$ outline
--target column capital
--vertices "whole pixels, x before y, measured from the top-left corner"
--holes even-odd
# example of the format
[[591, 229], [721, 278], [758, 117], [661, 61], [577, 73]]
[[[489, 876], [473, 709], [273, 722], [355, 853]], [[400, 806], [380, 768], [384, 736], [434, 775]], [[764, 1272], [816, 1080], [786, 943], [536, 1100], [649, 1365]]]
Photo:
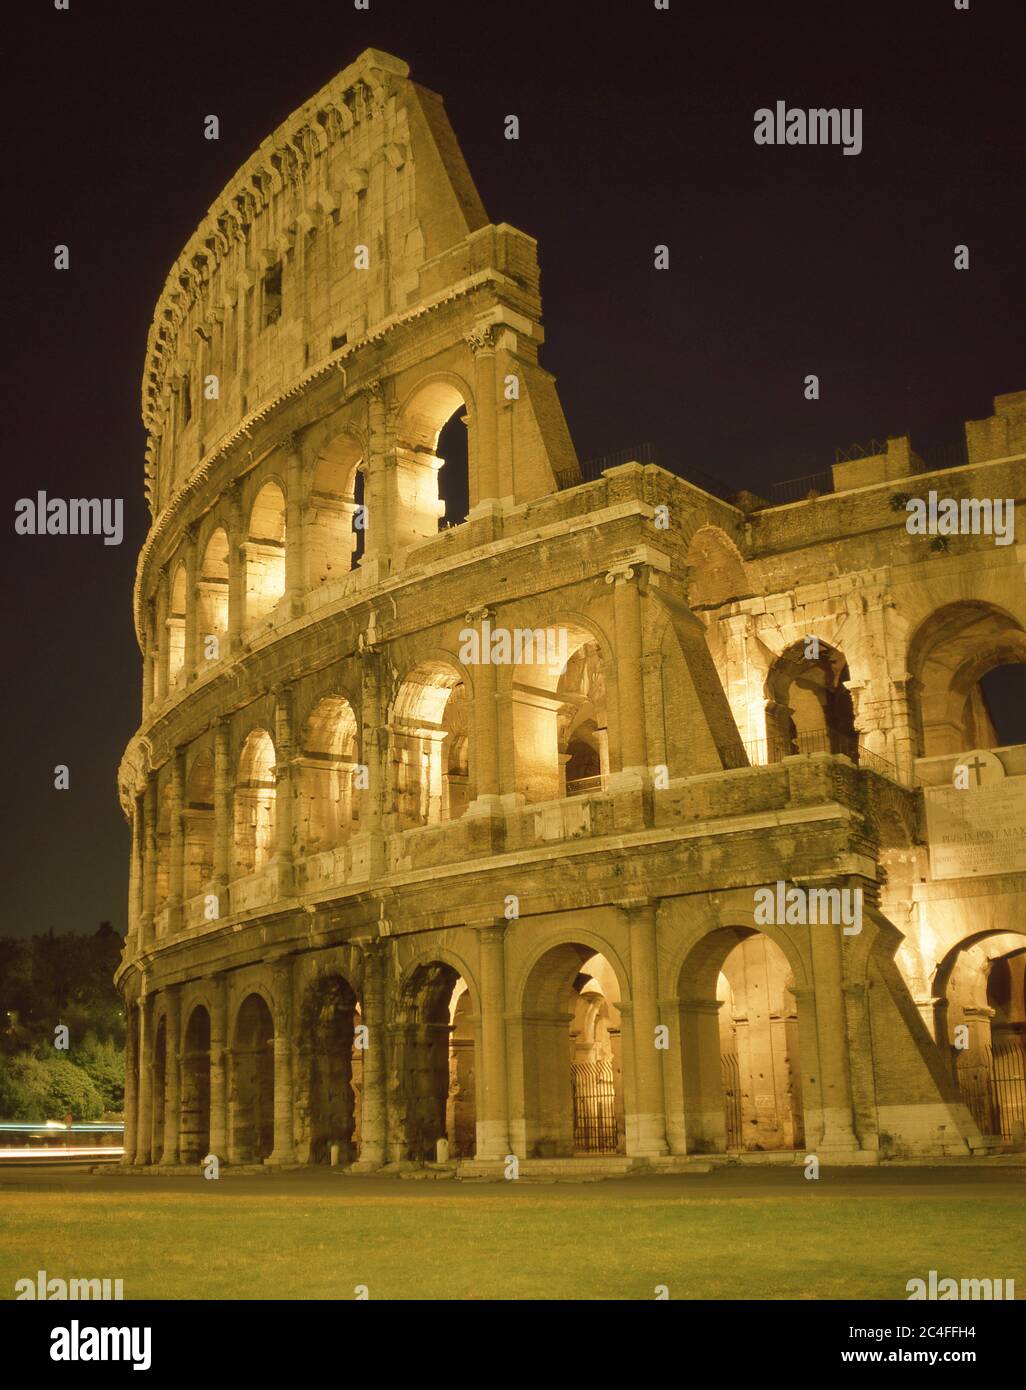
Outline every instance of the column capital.
[[464, 339], [473, 355], [494, 353], [498, 344], [500, 330], [496, 324], [478, 326], [465, 335]]

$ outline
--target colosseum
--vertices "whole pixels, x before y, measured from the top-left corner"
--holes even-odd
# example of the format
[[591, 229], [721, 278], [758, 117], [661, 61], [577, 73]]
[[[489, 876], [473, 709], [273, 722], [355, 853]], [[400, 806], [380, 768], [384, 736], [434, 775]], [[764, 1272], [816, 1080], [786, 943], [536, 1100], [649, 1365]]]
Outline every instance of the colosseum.
[[142, 719], [119, 768], [119, 795], [132, 832], [128, 938], [117, 978], [129, 1021], [125, 1165], [333, 1165], [351, 1174], [388, 1171], [469, 1177], [675, 1171], [700, 1161], [873, 1163], [900, 1156], [981, 1155], [1022, 1144], [1026, 869], [1026, 744], [1000, 728], [986, 692], [994, 668], [1026, 662], [1024, 548], [1008, 529], [1026, 477], [1026, 391], [996, 398], [992, 417], [966, 423], [964, 454], [934, 469], [900, 436], [770, 499], [726, 490], [639, 452], [581, 468], [542, 349], [537, 243], [510, 225], [490, 223], [438, 96], [412, 81], [404, 61], [369, 49], [274, 131], [219, 196], [172, 268], [152, 318], [142, 386], [150, 528], [137, 567], [133, 616], [143, 664]]

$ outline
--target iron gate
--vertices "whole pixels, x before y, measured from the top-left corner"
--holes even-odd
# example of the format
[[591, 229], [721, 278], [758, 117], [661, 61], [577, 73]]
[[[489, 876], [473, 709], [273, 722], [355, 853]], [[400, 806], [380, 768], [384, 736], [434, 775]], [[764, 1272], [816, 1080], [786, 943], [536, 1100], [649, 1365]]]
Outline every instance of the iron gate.
[[734, 1054], [723, 1054], [720, 1059], [722, 1085], [724, 1097], [727, 1150], [736, 1150], [742, 1147], [741, 1092], [738, 1057]]
[[615, 1094], [612, 1063], [607, 1060], [571, 1063], [574, 1121], [574, 1147], [577, 1152], [598, 1153], [617, 1153], [619, 1140], [615, 1103]]
[[957, 1070], [960, 1094], [982, 1134], [1012, 1139], [1016, 1120], [1021, 1126], [1026, 1120], [1026, 1050], [1020, 1042], [1002, 1043], [996, 1048], [987, 1047], [985, 1061], [959, 1057]]

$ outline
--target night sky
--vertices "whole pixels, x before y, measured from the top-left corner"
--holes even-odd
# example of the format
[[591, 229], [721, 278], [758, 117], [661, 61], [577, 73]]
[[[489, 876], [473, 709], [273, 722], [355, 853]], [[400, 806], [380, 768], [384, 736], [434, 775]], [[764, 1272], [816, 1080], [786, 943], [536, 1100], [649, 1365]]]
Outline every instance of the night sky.
[[[705, 5], [674, 0], [666, 14], [645, 0], [515, 3], [511, 0], [376, 0], [362, 13], [345, 0], [149, 4], [73, 1], [67, 14], [37, 0], [7, 11], [6, 126], [7, 525], [3, 538], [7, 697], [1, 934], [93, 929], [102, 918], [126, 930], [128, 835], [115, 792], [116, 764], [138, 720], [141, 670], [130, 609], [135, 560], [147, 527], [139, 391], [148, 321], [170, 265], [221, 188], [275, 126], [369, 45], [405, 58], [416, 80], [441, 93], [492, 222], [507, 221], [538, 238], [548, 342], [544, 350], [582, 460], [649, 440], [668, 458], [749, 489], [830, 467], [835, 447], [909, 431], [924, 457], [957, 441], [963, 419], [989, 416], [993, 395], [1026, 388], [1022, 7], [954, 4], [850, 6]], [[94, 538], [15, 536], [13, 502], [40, 489], [55, 497], [124, 497], [127, 533], [119, 549]], [[863, 107], [863, 152], [853, 158], [834, 148], [763, 148], [753, 143], [754, 110], [780, 99], [795, 107]], [[821, 377], [821, 400], [806, 402], [801, 384], [810, 371]], [[53, 790], [54, 764], [70, 765], [71, 790]], [[53, 270], [53, 246], [70, 246], [71, 271]], [[953, 270], [955, 244], [970, 246], [971, 271]], [[655, 244], [670, 246], [671, 270], [653, 270]], [[220, 116], [221, 140], [203, 139], [203, 118]], [[508, 113], [520, 116], [519, 143], [502, 136]]]

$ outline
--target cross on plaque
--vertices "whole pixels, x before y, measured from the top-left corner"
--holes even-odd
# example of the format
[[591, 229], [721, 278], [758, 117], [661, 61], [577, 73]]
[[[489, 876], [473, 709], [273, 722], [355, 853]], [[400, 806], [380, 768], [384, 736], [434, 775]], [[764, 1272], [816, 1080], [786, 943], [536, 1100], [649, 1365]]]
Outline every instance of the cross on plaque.
[[977, 786], [982, 785], [981, 773], [983, 768], [987, 766], [980, 758], [978, 753], [971, 763], [966, 764], [967, 767], [975, 771]]

